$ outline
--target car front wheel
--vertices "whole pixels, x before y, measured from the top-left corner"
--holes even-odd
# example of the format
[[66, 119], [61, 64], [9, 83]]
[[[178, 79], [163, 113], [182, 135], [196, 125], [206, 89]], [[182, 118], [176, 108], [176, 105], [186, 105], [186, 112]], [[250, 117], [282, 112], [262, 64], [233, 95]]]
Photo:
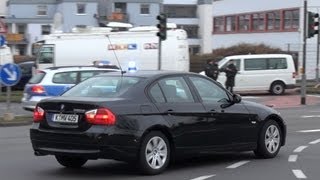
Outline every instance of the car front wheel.
[[254, 152], [257, 157], [262, 158], [271, 158], [275, 157], [278, 153], [280, 149], [281, 145], [281, 131], [277, 122], [273, 120], [268, 120], [270, 121], [266, 122], [261, 131], [260, 134], [257, 146], [257, 148]]
[[58, 156], [59, 155], [57, 155], [55, 156], [57, 161], [63, 166], [67, 167], [68, 168], [79, 168], [83, 166], [87, 161], [88, 160], [80, 157]]
[[170, 145], [168, 140], [166, 136], [162, 133], [158, 131], [153, 131], [148, 134], [147, 134], [143, 140], [141, 145], [139, 157], [140, 167], [141, 171], [145, 174], [151, 175], [158, 174], [164, 171], [167, 166], [168, 166], [170, 158]]

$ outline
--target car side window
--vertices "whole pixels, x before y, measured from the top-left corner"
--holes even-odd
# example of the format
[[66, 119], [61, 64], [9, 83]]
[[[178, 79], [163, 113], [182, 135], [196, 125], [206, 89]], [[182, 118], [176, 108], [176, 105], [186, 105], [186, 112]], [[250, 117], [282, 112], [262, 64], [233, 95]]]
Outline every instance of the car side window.
[[76, 84], [77, 80], [77, 72], [62, 72], [54, 74], [52, 81], [55, 83], [60, 84]]
[[150, 90], [150, 94], [154, 100], [158, 103], [164, 103], [165, 101], [165, 99], [160, 88], [159, 84], [158, 83], [154, 85], [153, 86]]
[[[234, 63], [238, 71], [242, 70], [241, 69], [241, 60], [239, 59], [230, 59], [229, 61], [233, 60], [235, 63]], [[225, 63], [221, 69], [225, 69], [227, 67], [228, 63]]]
[[224, 89], [223, 89], [216, 84], [211, 81], [204, 78], [198, 77], [190, 77], [190, 79], [193, 84], [197, 90], [203, 102], [210, 103], [215, 103], [220, 101], [224, 99], [229, 99], [229, 97]]
[[80, 82], [81, 82], [97, 74], [93, 71], [82, 71], [84, 72], [80, 72]]
[[165, 78], [159, 81], [160, 86], [162, 91], [164, 94], [167, 103], [168, 102], [195, 102], [190, 90], [187, 84], [183, 78], [184, 77], [168, 77], [170, 78]]

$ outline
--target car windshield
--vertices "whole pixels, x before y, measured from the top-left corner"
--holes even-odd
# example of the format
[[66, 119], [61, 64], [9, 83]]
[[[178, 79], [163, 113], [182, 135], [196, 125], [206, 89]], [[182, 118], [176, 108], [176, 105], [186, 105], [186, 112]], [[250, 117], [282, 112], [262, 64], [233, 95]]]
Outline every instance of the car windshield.
[[218, 62], [218, 65], [220, 69], [223, 65], [224, 65], [227, 60], [228, 62], [228, 59], [226, 58], [224, 58]]
[[136, 84], [142, 80], [142, 78], [133, 77], [109, 76], [108, 77], [104, 76], [100, 76], [98, 77], [94, 77], [84, 81], [80, 83], [68, 91], [63, 94], [62, 96], [69, 97], [118, 97], [120, 96], [129, 90], [132, 86]]

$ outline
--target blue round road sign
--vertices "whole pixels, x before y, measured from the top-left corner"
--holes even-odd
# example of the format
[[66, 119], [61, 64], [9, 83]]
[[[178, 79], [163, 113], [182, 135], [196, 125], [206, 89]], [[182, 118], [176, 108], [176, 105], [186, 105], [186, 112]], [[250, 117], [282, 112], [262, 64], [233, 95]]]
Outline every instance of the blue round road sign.
[[6, 86], [12, 86], [18, 83], [21, 77], [21, 71], [19, 66], [15, 64], [11, 63], [8, 63], [1, 66], [0, 71], [0, 77], [2, 84], [4, 84]]

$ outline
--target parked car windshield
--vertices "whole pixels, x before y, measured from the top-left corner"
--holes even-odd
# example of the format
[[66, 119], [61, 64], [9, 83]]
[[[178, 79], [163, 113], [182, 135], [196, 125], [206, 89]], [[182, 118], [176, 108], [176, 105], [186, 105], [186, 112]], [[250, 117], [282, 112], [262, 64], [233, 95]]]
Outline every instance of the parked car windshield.
[[110, 76], [108, 77], [104, 76], [100, 76], [98, 77], [94, 77], [89, 79], [82, 82], [63, 94], [62, 96], [69, 97], [118, 97], [128, 91], [132, 86], [136, 84], [140, 81], [142, 80], [142, 78], [132, 77], [124, 77], [118, 76], [120, 77]]

